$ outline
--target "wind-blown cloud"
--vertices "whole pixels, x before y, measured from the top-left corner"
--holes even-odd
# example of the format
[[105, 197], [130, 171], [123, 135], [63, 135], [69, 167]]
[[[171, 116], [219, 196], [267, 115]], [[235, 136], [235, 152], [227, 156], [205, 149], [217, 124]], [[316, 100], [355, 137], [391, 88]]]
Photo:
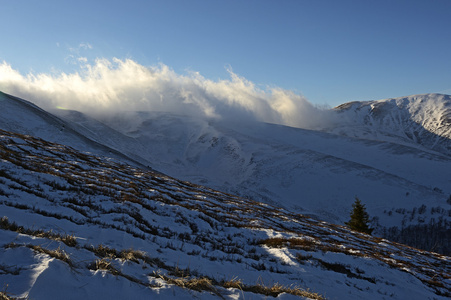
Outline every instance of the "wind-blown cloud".
[[279, 88], [259, 89], [251, 82], [229, 70], [230, 79], [215, 81], [207, 79], [195, 72], [184, 75], [178, 74], [163, 64], [151, 67], [146, 67], [130, 59], [123, 60], [115, 58], [111, 60], [105, 59], [98, 59], [92, 64], [81, 62], [80, 71], [68, 74], [64, 73], [54, 74], [43, 73], [23, 75], [6, 62], [0, 63], [0, 90], [28, 100], [46, 109], [61, 107], [80, 111], [89, 114], [113, 113], [119, 111], [162, 111], [199, 117], [227, 119], [249, 119], [304, 128], [321, 127], [329, 111], [317, 108], [301, 95]]

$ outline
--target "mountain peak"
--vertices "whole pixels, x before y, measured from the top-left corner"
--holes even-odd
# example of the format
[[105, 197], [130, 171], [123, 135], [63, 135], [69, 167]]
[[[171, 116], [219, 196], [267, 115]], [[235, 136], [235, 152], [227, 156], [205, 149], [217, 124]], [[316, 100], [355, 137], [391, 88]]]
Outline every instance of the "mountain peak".
[[367, 101], [351, 102], [343, 104], [334, 109], [338, 112], [345, 121], [329, 131], [337, 134], [379, 140], [384, 137], [389, 141], [394, 141], [397, 139], [401, 142], [409, 142], [414, 145], [418, 145], [441, 153], [451, 157], [451, 96], [443, 94], [422, 94], [403, 97], [386, 99], [374, 101]]

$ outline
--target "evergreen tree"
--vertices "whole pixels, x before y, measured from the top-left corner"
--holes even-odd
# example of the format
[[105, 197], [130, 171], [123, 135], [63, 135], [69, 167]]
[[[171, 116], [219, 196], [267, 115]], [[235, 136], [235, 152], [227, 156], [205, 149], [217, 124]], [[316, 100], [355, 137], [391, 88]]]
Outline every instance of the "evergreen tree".
[[372, 233], [373, 229], [369, 228], [368, 224], [369, 222], [369, 216], [367, 212], [366, 211], [365, 205], [361, 203], [361, 202], [356, 196], [354, 204], [352, 206], [353, 208], [350, 215], [350, 221], [345, 223], [350, 229], [361, 232], [365, 233], [370, 234]]

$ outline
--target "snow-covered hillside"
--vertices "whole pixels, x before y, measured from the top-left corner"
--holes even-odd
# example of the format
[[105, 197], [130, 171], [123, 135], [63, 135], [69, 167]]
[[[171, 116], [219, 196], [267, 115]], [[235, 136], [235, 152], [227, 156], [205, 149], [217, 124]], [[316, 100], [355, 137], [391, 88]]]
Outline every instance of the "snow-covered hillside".
[[[377, 229], [374, 234], [393, 238], [425, 249], [449, 253], [451, 246], [450, 230], [451, 226], [451, 157], [444, 152], [436, 152], [446, 146], [449, 141], [447, 128], [449, 96], [437, 95], [423, 95], [376, 102], [344, 105], [336, 112], [344, 118], [335, 128], [323, 129], [331, 132], [306, 130], [278, 125], [244, 121], [236, 122], [203, 119], [157, 112], [124, 112], [102, 116], [88, 116], [79, 112], [64, 110], [53, 110], [69, 129], [90, 142], [83, 144], [59, 129], [47, 135], [51, 141], [67, 144], [80, 150], [91, 150], [94, 144], [103, 144], [114, 153], [122, 153], [143, 164], [171, 176], [274, 205], [282, 206], [295, 212], [306, 214], [341, 225], [348, 219], [351, 206], [356, 195], [365, 203]], [[20, 116], [22, 108], [5, 106], [1, 113], [7, 118], [2, 125], [4, 129], [23, 128], [18, 132], [34, 134], [41, 137], [49, 130], [45, 124], [29, 126], [30, 121], [16, 122], [14, 116]], [[435, 132], [435, 150], [428, 149], [428, 143], [418, 144], [428, 138], [411, 140], [399, 129], [407, 130], [410, 120], [422, 121], [430, 132]], [[385, 116], [378, 127], [366, 117], [373, 104], [372, 116]], [[25, 101], [9, 97], [5, 101]], [[419, 132], [418, 126], [413, 123], [412, 130]], [[423, 232], [421, 240], [413, 233]], [[22, 126], [10, 127], [15, 122]], [[386, 121], [397, 119], [398, 123]], [[390, 127], [385, 124], [399, 124]], [[392, 109], [393, 103], [399, 104]]]
[[[232, 123], [191, 118], [164, 113], [126, 112], [102, 118], [102, 122], [134, 140], [120, 144], [105, 140], [108, 146], [123, 152], [134, 153], [147, 161], [152, 168], [175, 177], [268, 203], [275, 204], [306, 214], [314, 215], [324, 220], [340, 224], [347, 220], [350, 207], [356, 196], [366, 203], [369, 212], [379, 224], [375, 234], [381, 234], [390, 228], [421, 224], [438, 223], [439, 219], [443, 220], [442, 231], [451, 226], [449, 198], [451, 194], [451, 157], [414, 144], [351, 138], [333, 134], [262, 123]], [[432, 242], [425, 247], [433, 247], [437, 241]], [[450, 249], [449, 243], [445, 243], [444, 248]]]
[[347, 136], [354, 136], [368, 139], [379, 140], [387, 140], [401, 143], [416, 144], [442, 153], [451, 156], [451, 96], [439, 94], [424, 94], [405, 97], [373, 101], [352, 102], [341, 105], [336, 108], [344, 122], [328, 131]]
[[[81, 126], [72, 123], [68, 123], [48, 112], [25, 100], [0, 92], [0, 128], [14, 132], [31, 135], [55, 142], [70, 146], [83, 151], [87, 151], [116, 158], [130, 163], [139, 165], [139, 163], [130, 158], [131, 156], [127, 156], [95, 141], [91, 137], [86, 130], [84, 132]], [[104, 138], [107, 138], [108, 134], [104, 134]], [[122, 136], [123, 141], [126, 138]]]
[[0, 283], [3, 288], [0, 292], [1, 298], [52, 299], [267, 299], [271, 296], [284, 299], [449, 299], [451, 287], [451, 261], [449, 257], [419, 250], [367, 235], [353, 232], [342, 226], [333, 225], [291, 212], [279, 207], [242, 198], [127, 165], [113, 159], [83, 153], [66, 146], [52, 143], [42, 139], [0, 130]]

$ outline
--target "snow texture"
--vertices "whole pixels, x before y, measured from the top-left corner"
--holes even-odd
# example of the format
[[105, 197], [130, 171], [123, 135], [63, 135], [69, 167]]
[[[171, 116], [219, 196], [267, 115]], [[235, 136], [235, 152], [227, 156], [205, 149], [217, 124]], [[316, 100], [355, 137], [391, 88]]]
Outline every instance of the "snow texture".
[[[0, 281], [4, 294], [12, 297], [86, 299], [110, 298], [119, 299], [155, 298], [160, 299], [224, 298], [229, 299], [265, 299], [270, 296], [286, 299], [298, 298], [295, 294], [315, 299], [448, 299], [451, 295], [451, 264], [448, 256], [416, 249], [376, 237], [350, 231], [345, 227], [318, 220], [318, 217], [338, 223], [347, 219], [355, 194], [365, 203], [370, 215], [377, 216], [383, 226], [401, 225], [402, 215], [383, 213], [390, 208], [412, 209], [425, 204], [429, 207], [450, 208], [446, 200], [451, 191], [451, 158], [445, 153], [408, 139], [363, 137], [351, 137], [354, 133], [333, 133], [305, 130], [264, 123], [246, 122], [235, 124], [184, 117], [163, 113], [124, 113], [97, 120], [76, 112], [64, 111], [56, 117], [23, 100], [1, 93], [0, 176]], [[433, 212], [420, 215], [425, 219], [434, 217]], [[169, 175], [153, 171], [148, 166]], [[204, 184], [197, 185], [180, 179]], [[216, 191], [204, 185], [221, 189]]]

